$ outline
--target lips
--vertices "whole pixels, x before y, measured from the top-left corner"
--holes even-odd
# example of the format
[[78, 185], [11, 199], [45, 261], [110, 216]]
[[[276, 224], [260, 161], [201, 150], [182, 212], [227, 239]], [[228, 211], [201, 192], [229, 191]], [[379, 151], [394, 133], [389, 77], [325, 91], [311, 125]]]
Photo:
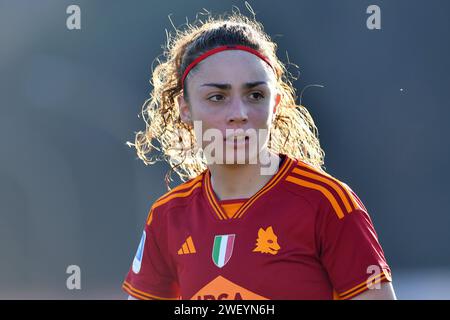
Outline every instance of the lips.
[[249, 140], [249, 136], [245, 135], [231, 135], [223, 139], [228, 143], [238, 143], [247, 142]]
[[240, 129], [228, 130], [227, 128], [226, 133], [225, 140], [235, 141], [238, 139], [248, 139], [249, 137], [247, 133], [246, 133], [244, 129]]

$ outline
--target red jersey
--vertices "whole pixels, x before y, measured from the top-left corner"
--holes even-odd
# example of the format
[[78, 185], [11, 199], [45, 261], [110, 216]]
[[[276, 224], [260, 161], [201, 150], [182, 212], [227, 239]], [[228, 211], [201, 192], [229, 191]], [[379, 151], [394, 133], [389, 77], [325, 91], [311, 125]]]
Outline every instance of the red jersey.
[[367, 211], [357, 196], [346, 184], [302, 162], [284, 156], [278, 171], [262, 189], [249, 199], [219, 201], [211, 187], [210, 173], [207, 169], [199, 176], [175, 188], [156, 201], [151, 208], [136, 256], [123, 284], [123, 289], [132, 296], [141, 299], [349, 299], [382, 282], [391, 281], [390, 270]]

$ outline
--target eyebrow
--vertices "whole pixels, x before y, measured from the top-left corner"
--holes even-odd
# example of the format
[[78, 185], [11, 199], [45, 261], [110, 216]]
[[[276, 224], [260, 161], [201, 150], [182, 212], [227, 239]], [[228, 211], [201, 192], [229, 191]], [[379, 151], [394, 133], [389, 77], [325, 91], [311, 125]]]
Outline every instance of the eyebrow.
[[[206, 84], [202, 84], [201, 87], [207, 86], [208, 87], [216, 87], [223, 90], [230, 90], [232, 86], [230, 84], [212, 83], [204, 83]], [[267, 86], [267, 82], [265, 81], [256, 81], [254, 82], [250, 82], [246, 83], [241, 87], [244, 89], [250, 89], [257, 86], [262, 84], [266, 84]]]

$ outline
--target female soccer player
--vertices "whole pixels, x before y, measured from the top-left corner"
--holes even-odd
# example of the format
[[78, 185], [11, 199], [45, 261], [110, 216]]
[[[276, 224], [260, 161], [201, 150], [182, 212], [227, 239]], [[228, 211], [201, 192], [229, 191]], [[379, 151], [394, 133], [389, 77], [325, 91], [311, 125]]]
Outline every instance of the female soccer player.
[[151, 207], [137, 252], [123, 285], [130, 298], [149, 299], [396, 299], [391, 283], [391, 273], [367, 210], [350, 187], [325, 172], [322, 167], [324, 155], [319, 143], [317, 129], [307, 109], [295, 103], [295, 93], [285, 68], [276, 55], [276, 45], [263, 30], [261, 23], [237, 13], [224, 17], [208, 19], [177, 33], [167, 44], [164, 61], [160, 61], [153, 73], [153, 92], [143, 109], [147, 130], [136, 134], [134, 146], [139, 157], [147, 163], [155, 162], [154, 149], [160, 150], [173, 169], [185, 182], [159, 198]]

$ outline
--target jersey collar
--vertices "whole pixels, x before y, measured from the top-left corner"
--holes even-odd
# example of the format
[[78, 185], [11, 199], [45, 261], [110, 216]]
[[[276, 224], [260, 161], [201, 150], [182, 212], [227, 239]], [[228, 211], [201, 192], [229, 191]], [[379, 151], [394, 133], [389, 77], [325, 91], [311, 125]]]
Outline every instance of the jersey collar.
[[285, 155], [280, 155], [282, 158], [282, 162], [279, 169], [276, 174], [272, 176], [270, 180], [256, 193], [245, 202], [236, 212], [230, 219], [227, 215], [222, 208], [216, 195], [212, 188], [210, 175], [210, 171], [208, 168], [204, 173], [204, 190], [206, 199], [214, 214], [214, 217], [220, 220], [238, 219], [242, 218], [245, 214], [259, 198], [274, 188], [282, 179], [289, 170], [294, 161]]

